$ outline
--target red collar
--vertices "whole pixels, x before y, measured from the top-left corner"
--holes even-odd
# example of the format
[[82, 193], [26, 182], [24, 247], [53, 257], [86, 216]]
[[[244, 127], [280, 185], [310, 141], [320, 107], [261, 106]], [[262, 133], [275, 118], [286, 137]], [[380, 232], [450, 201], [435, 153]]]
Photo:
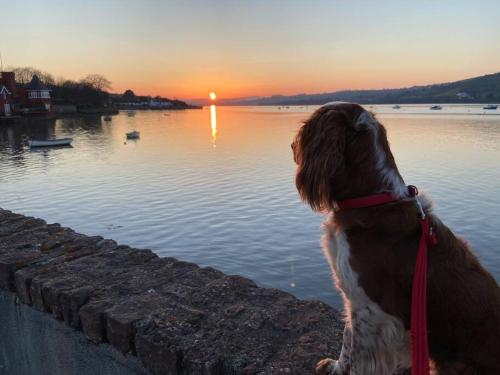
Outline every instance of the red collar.
[[[395, 202], [404, 199], [392, 192], [384, 192], [378, 194], [356, 198], [343, 200], [334, 202], [338, 210], [350, 209], [371, 207], [381, 205], [388, 203]], [[418, 189], [412, 185], [408, 185], [408, 197], [414, 197], [418, 195]]]

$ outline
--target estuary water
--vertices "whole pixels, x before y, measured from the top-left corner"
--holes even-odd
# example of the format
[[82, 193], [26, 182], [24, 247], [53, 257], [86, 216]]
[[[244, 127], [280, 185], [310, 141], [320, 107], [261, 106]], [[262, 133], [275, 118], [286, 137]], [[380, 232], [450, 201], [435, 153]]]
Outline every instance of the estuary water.
[[[217, 268], [227, 273], [248, 276], [263, 286], [280, 288], [306, 299], [320, 299], [336, 307], [341, 305], [319, 244], [323, 216], [314, 213], [300, 201], [294, 185], [294, 166], [290, 145], [297, 129], [316, 107], [291, 107], [209, 107], [199, 110], [173, 111], [137, 111], [130, 115], [123, 111], [107, 123], [99, 117], [73, 118], [0, 126], [0, 207], [62, 224], [89, 235], [101, 235], [132, 246], [152, 249], [158, 254]], [[485, 267], [500, 281], [500, 111], [485, 111], [479, 106], [446, 106], [440, 111], [430, 111], [427, 106], [403, 106], [397, 110], [387, 106], [370, 106], [387, 129], [392, 149], [406, 183], [415, 185], [429, 193], [442, 220], [458, 234], [467, 238]], [[30, 149], [22, 144], [25, 136], [41, 139], [49, 137], [74, 137], [73, 148]], [[125, 132], [140, 131], [140, 140], [126, 140]]]

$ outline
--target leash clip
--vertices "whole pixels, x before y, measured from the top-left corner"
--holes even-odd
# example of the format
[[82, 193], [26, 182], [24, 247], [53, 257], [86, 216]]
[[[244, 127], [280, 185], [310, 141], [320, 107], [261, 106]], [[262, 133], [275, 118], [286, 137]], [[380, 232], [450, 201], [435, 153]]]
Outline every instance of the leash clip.
[[426, 215], [423, 208], [421, 203], [417, 196], [415, 196], [415, 200], [418, 208], [419, 209], [420, 219], [422, 220], [426, 219]]
[[409, 196], [416, 199], [415, 200], [418, 208], [419, 209], [420, 219], [423, 220], [426, 218], [425, 211], [424, 213], [423, 207], [419, 199], [418, 198], [418, 190], [416, 186], [412, 185], [408, 185], [407, 187]]
[[430, 224], [429, 226], [429, 232], [427, 236], [427, 241], [430, 246], [434, 246], [438, 244], [438, 242], [436, 234], [434, 231], [433, 227]]

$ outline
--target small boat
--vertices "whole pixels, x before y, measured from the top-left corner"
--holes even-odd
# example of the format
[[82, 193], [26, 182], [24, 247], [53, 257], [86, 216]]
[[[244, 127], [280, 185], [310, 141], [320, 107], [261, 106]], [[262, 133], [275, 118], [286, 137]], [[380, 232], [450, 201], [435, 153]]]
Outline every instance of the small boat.
[[128, 111], [127, 114], [129, 117], [133, 117], [135, 115], [135, 111]]
[[391, 108], [395, 109], [399, 109], [402, 108], [398, 105], [395, 105]]
[[140, 132], [136, 131], [134, 131], [126, 133], [126, 138], [129, 139], [136, 139], [140, 138]]
[[112, 121], [112, 117], [108, 115], [103, 118], [104, 120], [105, 121], [110, 122], [108, 121]]
[[488, 110], [495, 110], [499, 107], [496, 105], [486, 105], [488, 106], [484, 106], [483, 109]]
[[62, 146], [66, 146], [70, 145], [73, 140], [72, 138], [61, 138], [59, 139], [35, 140], [28, 140], [28, 145], [31, 147], [45, 147]]
[[441, 110], [442, 108], [442, 107], [438, 105], [433, 105], [435, 106], [431, 106], [430, 109], [431, 110]]

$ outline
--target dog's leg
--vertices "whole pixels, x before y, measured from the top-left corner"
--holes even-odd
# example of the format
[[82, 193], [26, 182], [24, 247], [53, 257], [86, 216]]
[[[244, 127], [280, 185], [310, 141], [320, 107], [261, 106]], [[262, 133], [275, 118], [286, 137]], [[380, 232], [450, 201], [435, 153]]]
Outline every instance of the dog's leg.
[[449, 360], [451, 361], [440, 362], [437, 366], [437, 373], [440, 375], [492, 375], [497, 373], [493, 372], [485, 373], [473, 368], [459, 361], [455, 361]]
[[316, 373], [324, 375], [348, 375], [350, 370], [352, 337], [351, 329], [347, 323], [344, 328], [343, 339], [342, 347], [339, 359], [336, 361], [329, 358], [324, 359], [318, 362], [316, 366]]
[[393, 374], [396, 375], [412, 375], [412, 369], [410, 368], [402, 370], [398, 370]]
[[351, 315], [352, 333], [351, 366], [350, 375], [382, 375], [393, 374], [402, 369], [410, 367], [409, 348], [409, 339], [402, 323], [396, 318], [386, 314], [379, 309], [377, 305], [368, 305], [364, 307], [354, 310]]

